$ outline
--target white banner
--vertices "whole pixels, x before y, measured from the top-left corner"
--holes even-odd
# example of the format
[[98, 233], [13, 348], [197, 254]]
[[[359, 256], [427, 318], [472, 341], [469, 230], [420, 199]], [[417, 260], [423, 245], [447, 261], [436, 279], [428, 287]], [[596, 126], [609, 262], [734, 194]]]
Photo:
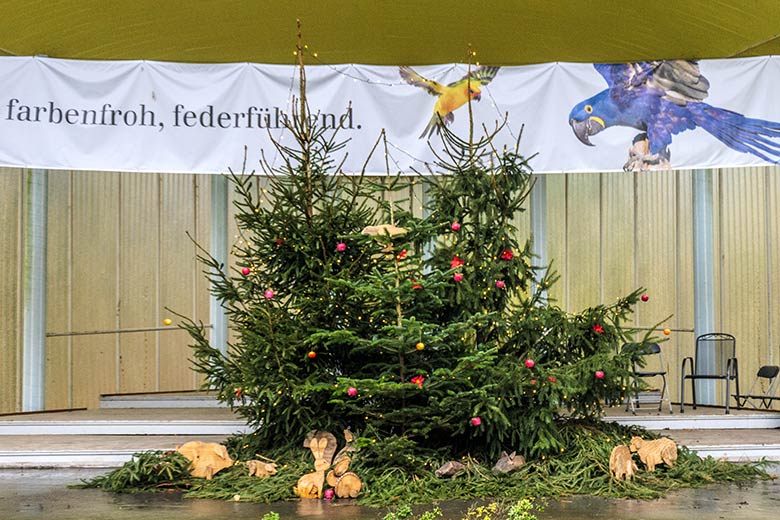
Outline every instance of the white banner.
[[[780, 152], [780, 57], [724, 60], [645, 62], [611, 66], [559, 63], [514, 67], [472, 67], [470, 81], [463, 81], [469, 68], [462, 64], [413, 67], [343, 65], [307, 67], [308, 101], [321, 124], [338, 129], [340, 139], [349, 139], [345, 171], [360, 171], [383, 128], [387, 131], [391, 172], [427, 171], [442, 145], [436, 126], [445, 124], [462, 137], [468, 137], [468, 87], [476, 133], [507, 116], [507, 124], [497, 143], [513, 146], [522, 127], [521, 154], [537, 156], [530, 162], [535, 172], [583, 172], [641, 169], [730, 167], [777, 163]], [[140, 61], [112, 62], [64, 60], [34, 57], [1, 57], [0, 62], [0, 165], [58, 169], [206, 173], [240, 171], [248, 148], [247, 169], [256, 169], [263, 151], [270, 163], [277, 159], [268, 134], [289, 144], [283, 125], [298, 90], [296, 67], [252, 64], [186, 64]], [[367, 165], [370, 173], [386, 173], [383, 149]]]

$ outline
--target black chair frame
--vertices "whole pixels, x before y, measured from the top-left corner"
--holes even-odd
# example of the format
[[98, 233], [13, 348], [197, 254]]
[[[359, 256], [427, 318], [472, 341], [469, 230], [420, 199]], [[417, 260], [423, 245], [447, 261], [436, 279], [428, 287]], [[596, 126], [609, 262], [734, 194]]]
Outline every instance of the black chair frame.
[[[696, 338], [695, 357], [686, 357], [682, 360], [680, 388], [680, 413], [684, 413], [685, 395], [685, 381], [690, 380], [692, 389], [693, 409], [697, 409], [696, 388], [695, 381], [706, 380], [722, 380], [726, 381], [725, 413], [730, 415], [731, 381], [734, 380], [736, 393], [739, 396], [738, 362], [736, 356], [736, 341], [734, 335], [723, 333], [711, 333], [701, 335]], [[731, 343], [731, 355], [726, 359], [725, 370], [704, 374], [699, 372], [700, 343], [717, 342]], [[686, 374], [686, 365], [689, 369]]]
[[[639, 378], [661, 377], [663, 382], [658, 405], [658, 411], [661, 411], [665, 397], [668, 402], [669, 409], [669, 413], [672, 413], [671, 401], [668, 394], [667, 376], [667, 372], [663, 367], [663, 358], [661, 348], [658, 343], [629, 343], [622, 346], [624, 351], [628, 351], [631, 355], [632, 367], [632, 371], [634, 376], [633, 385], [633, 389], [634, 399], [629, 394], [626, 411], [630, 410], [634, 414], [636, 414], [635, 408], [640, 408], [639, 397]], [[638, 364], [639, 358], [643, 358], [652, 355], [659, 355], [659, 360], [660, 370], [646, 370]]]
[[[762, 406], [767, 409], [771, 407], [774, 401], [780, 401], [780, 395], [776, 395], [777, 388], [780, 388], [780, 381], [777, 377], [780, 372], [780, 367], [773, 365], [765, 365], [760, 367], [757, 373], [756, 378], [747, 394], [741, 395], [738, 393], [733, 395], [739, 408], [745, 407], [748, 402], [755, 401], [759, 401], [761, 405], [753, 407], [758, 408]], [[767, 391], [763, 394], [754, 393], [754, 389], [762, 379], [768, 380]]]

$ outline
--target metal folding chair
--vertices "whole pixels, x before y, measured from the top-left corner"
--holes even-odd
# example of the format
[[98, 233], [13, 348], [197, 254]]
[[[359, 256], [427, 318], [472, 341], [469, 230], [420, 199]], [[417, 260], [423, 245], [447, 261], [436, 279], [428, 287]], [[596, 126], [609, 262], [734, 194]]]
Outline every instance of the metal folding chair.
[[[780, 372], [780, 367], [773, 365], [765, 365], [759, 368], [756, 377], [747, 394], [742, 395], [738, 394], [733, 395], [739, 408], [743, 407], [749, 402], [760, 402], [759, 406], [752, 405], [756, 408], [762, 407], [769, 409], [772, 405], [773, 401], [780, 400], [780, 396], [775, 394], [780, 386], [780, 381], [777, 377]], [[766, 385], [766, 390], [762, 394], [756, 391], [757, 385], [759, 390], [764, 382]]]
[[736, 394], [740, 395], [739, 389], [738, 364], [736, 357], [736, 341], [734, 336], [726, 333], [710, 333], [696, 337], [695, 352], [695, 357], [685, 357], [682, 361], [680, 387], [680, 412], [684, 414], [685, 392], [685, 381], [690, 380], [691, 384], [693, 401], [692, 405], [695, 410], [697, 406], [696, 389], [696, 382], [704, 380], [718, 380], [725, 381], [725, 413], [730, 414], [731, 381], [735, 381]]
[[[632, 369], [634, 377], [633, 384], [634, 389], [633, 396], [629, 396], [626, 411], [630, 409], [632, 413], [636, 413], [635, 409], [640, 407], [639, 388], [639, 378], [647, 378], [660, 377], [662, 381], [662, 385], [658, 403], [658, 411], [662, 410], [663, 400], [667, 401], [670, 413], [672, 413], [671, 401], [667, 389], [666, 371], [661, 348], [658, 343], [629, 343], [622, 346], [623, 352], [630, 354], [632, 362]], [[650, 366], [652, 356], [656, 361]]]

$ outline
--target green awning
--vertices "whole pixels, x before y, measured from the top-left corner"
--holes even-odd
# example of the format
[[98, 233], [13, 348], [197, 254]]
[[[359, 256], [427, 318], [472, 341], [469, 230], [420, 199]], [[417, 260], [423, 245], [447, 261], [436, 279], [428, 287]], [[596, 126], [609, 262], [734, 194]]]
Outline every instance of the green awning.
[[465, 62], [469, 44], [477, 51], [477, 60], [487, 64], [513, 65], [559, 61], [588, 62], [616, 62], [670, 58], [722, 58], [780, 54], [780, 0], [690, 0], [666, 1], [570, 0], [484, 1], [480, 2], [408, 0], [262, 0], [250, 1], [202, 0], [80, 0], [0, 0], [0, 55], [46, 55], [58, 58], [106, 60], [140, 59], [185, 62], [232, 62], [291, 63], [296, 42], [296, 18], [302, 21], [305, 40], [317, 58], [309, 57], [309, 63], [423, 64]]

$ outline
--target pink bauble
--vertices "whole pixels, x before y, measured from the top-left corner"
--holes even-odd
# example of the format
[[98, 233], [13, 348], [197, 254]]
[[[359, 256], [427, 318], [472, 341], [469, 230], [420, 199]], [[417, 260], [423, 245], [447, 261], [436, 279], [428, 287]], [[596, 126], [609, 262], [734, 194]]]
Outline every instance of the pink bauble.
[[643, 294], [642, 296], [641, 294], [641, 301], [646, 302], [649, 300], [649, 296], [647, 294]]
[[604, 379], [605, 375], [604, 371], [600, 370], [597, 370], [594, 375], [595, 375], [595, 378], [600, 380], [603, 379]]
[[473, 417], [470, 421], [471, 425], [475, 427], [477, 427], [481, 425], [481, 418], [477, 416], [478, 417]]
[[461, 224], [460, 223], [456, 221], [451, 224], [451, 228], [452, 230], [457, 232], [461, 228]]
[[326, 489], [323, 493], [323, 498], [326, 500], [331, 500], [335, 497], [335, 493], [333, 489]]
[[270, 289], [269, 289], [265, 291], [264, 295], [266, 299], [272, 299], [275, 295], [274, 291]]
[[505, 282], [501, 280], [497, 280], [495, 283], [496, 288], [501, 289], [503, 289], [505, 286]]
[[251, 273], [251, 269], [249, 267], [245, 267], [241, 269], [241, 273], [245, 276], [249, 275]]
[[525, 362], [525, 366], [530, 369], [531, 367], [532, 369], [535, 365], [535, 364], [534, 360], [530, 359], [527, 359]]
[[336, 249], [338, 252], [342, 252], [345, 251], [347, 247], [345, 243], [341, 242], [340, 242], [336, 245]]
[[461, 273], [455, 273], [453, 276], [453, 280], [456, 282], [461, 282], [463, 279], [463, 274]]
[[353, 397], [357, 395], [357, 389], [354, 387], [349, 387], [347, 390], [347, 394], [351, 397]]

